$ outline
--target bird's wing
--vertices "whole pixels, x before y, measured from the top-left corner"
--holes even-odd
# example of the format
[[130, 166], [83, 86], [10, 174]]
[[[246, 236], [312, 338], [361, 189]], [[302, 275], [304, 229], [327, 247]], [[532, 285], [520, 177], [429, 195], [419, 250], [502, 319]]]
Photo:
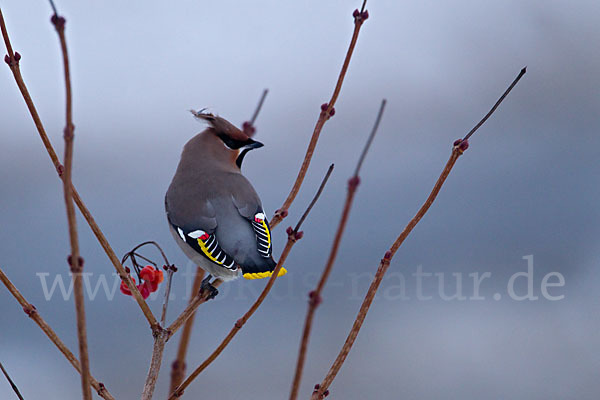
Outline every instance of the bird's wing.
[[[207, 200], [203, 201], [194, 201], [194, 199], [188, 199], [186, 204], [180, 204], [178, 208], [170, 207], [169, 198], [169, 192], [165, 199], [165, 205], [169, 222], [182, 240], [185, 242], [197, 252], [209, 260], [218, 265], [231, 270], [236, 270], [237, 268], [233, 258], [226, 253], [219, 245], [215, 233], [217, 226], [216, 214], [213, 205]], [[173, 212], [173, 208], [178, 211]]]
[[239, 189], [231, 195], [233, 203], [241, 216], [250, 223], [256, 235], [256, 244], [258, 253], [264, 258], [270, 258], [272, 254], [272, 244], [270, 227], [267, 219], [257, 194], [247, 180], [241, 175], [239, 175], [237, 188]]

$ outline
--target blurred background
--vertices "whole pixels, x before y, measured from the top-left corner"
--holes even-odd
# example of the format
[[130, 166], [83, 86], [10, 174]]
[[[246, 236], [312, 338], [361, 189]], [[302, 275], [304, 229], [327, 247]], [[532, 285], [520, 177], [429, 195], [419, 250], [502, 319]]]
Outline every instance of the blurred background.
[[[350, 328], [379, 260], [426, 198], [450, 154], [452, 142], [465, 134], [489, 109], [524, 65], [528, 72], [490, 120], [473, 136], [469, 150], [460, 158], [432, 208], [397, 253], [355, 345], [330, 392], [334, 399], [597, 399], [600, 394], [599, 238], [598, 180], [600, 56], [596, 48], [600, 4], [596, 1], [372, 1], [366, 5], [371, 17], [364, 23], [333, 118], [326, 124], [303, 187], [286, 220], [274, 231], [276, 256], [285, 245], [285, 228], [296, 223], [330, 163], [337, 165], [330, 182], [303, 228], [305, 235], [287, 260], [288, 275], [278, 280], [269, 298], [220, 357], [190, 386], [184, 398], [247, 399], [287, 398], [290, 388], [307, 301], [326, 260], [345, 197], [346, 187], [383, 97], [389, 103], [362, 172], [362, 179], [337, 261], [316, 316], [300, 397], [307, 398], [332, 364]], [[180, 270], [175, 276], [169, 320], [185, 307], [194, 269], [169, 235], [162, 200], [186, 141], [204, 128], [186, 110], [206, 107], [237, 125], [250, 118], [264, 87], [270, 91], [258, 120], [256, 138], [266, 145], [246, 158], [244, 172], [257, 189], [270, 216], [282, 204], [296, 176], [321, 105], [330, 99], [353, 29], [352, 12], [361, 1], [309, 1], [199, 2], [117, 1], [87, 2], [57, 1], [59, 12], [66, 17], [74, 93], [75, 155], [73, 182], [119, 256], [144, 240], [157, 240]], [[74, 306], [69, 290], [67, 230], [62, 189], [8, 68], [0, 67], [0, 206], [0, 266], [73, 351], [77, 349]], [[113, 268], [83, 219], [78, 228], [89, 285], [86, 306], [92, 374], [119, 399], [139, 398], [150, 360], [153, 338], [135, 302], [120, 293]], [[50, 22], [51, 10], [46, 1], [3, 1], [2, 8], [15, 50], [20, 51], [22, 73], [51, 139], [62, 158], [64, 115], [64, 82], [58, 39]], [[4, 288], [0, 288], [0, 358], [26, 398], [79, 399], [79, 376]], [[199, 309], [188, 358], [188, 372], [204, 360], [254, 300], [267, 281], [237, 281], [221, 286], [219, 297]], [[167, 397], [170, 368], [180, 335], [168, 344], [155, 398]], [[164, 287], [148, 303], [159, 315]], [[0, 398], [15, 397], [5, 380], [0, 378]], [[477, 293], [473, 281], [482, 279]]]

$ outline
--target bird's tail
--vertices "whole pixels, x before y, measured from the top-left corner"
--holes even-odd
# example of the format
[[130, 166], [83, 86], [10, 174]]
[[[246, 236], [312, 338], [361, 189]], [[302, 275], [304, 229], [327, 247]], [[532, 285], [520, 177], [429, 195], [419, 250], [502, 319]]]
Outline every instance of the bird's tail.
[[[271, 277], [276, 266], [275, 262], [271, 257], [266, 264], [259, 266], [258, 265], [252, 266], [246, 266], [242, 267], [242, 274], [245, 279], [261, 279]], [[277, 276], [280, 277], [286, 274], [287, 270], [282, 266], [279, 271]]]

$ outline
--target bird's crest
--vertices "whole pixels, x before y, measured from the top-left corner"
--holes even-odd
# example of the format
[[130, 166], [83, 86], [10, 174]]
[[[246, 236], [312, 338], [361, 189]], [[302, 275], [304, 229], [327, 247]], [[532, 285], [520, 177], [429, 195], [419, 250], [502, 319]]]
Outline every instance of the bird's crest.
[[197, 111], [191, 109], [190, 111], [194, 117], [200, 120], [205, 121], [215, 130], [218, 135], [221, 134], [225, 135], [230, 138], [240, 141], [247, 141], [249, 138], [244, 132], [235, 126], [225, 119], [221, 117], [208, 112], [206, 112], [207, 108], [202, 109]]

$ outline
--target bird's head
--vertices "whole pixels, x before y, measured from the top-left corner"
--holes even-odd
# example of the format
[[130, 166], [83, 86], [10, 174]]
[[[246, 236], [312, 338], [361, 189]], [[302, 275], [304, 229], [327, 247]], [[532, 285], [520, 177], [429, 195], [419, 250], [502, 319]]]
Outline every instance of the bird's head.
[[262, 143], [254, 140], [241, 130], [223, 118], [209, 113], [205, 113], [204, 110], [196, 111], [190, 110], [195, 117], [209, 123], [211, 127], [207, 132], [212, 135], [220, 141], [225, 151], [223, 154], [233, 162], [241, 169], [242, 162], [246, 154], [251, 150], [258, 148], [263, 147]]

